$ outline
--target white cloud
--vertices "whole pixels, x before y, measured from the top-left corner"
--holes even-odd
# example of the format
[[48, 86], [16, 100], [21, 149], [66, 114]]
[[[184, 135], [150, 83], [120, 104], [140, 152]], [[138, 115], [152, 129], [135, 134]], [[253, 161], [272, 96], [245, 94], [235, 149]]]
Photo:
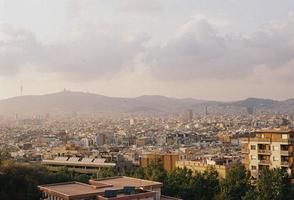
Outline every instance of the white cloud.
[[182, 80], [204, 78], [240, 78], [249, 76], [253, 71], [256, 66], [265, 65], [271, 68], [278, 68], [286, 64], [292, 60], [294, 56], [294, 21], [291, 17], [286, 23], [275, 24], [257, 31], [247, 36], [234, 36], [234, 34], [220, 34], [218, 30], [205, 19], [198, 20], [194, 18], [178, 29], [177, 33], [174, 37], [170, 39], [163, 46], [154, 49], [150, 52], [149, 59], [151, 70], [159, 79]]
[[0, 40], [0, 71], [1, 75], [15, 74], [22, 68], [29, 64], [34, 67], [36, 71], [56, 73], [59, 73], [68, 79], [75, 80], [90, 80], [100, 78], [111, 77], [116, 74], [124, 68], [128, 67], [132, 68], [136, 58], [144, 49], [144, 43], [149, 37], [145, 34], [119, 33], [114, 33], [110, 30], [101, 29], [96, 27], [82, 29], [74, 34], [65, 41], [54, 44], [45, 44], [36, 40], [35, 36], [31, 32], [21, 29], [16, 29], [9, 27], [2, 27], [2, 31], [7, 37]]

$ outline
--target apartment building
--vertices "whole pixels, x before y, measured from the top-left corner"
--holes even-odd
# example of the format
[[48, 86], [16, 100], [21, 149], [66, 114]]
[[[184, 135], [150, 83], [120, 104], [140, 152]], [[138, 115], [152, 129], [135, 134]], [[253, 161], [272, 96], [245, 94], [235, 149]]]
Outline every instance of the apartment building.
[[293, 164], [294, 156], [294, 130], [285, 130], [279, 129], [277, 130], [266, 130], [256, 131], [255, 137], [242, 138], [242, 161], [246, 168], [246, 169], [250, 170], [253, 177], [257, 177], [258, 173], [263, 167], [271, 168], [280, 168], [286, 171], [292, 178], [294, 174], [294, 168]]

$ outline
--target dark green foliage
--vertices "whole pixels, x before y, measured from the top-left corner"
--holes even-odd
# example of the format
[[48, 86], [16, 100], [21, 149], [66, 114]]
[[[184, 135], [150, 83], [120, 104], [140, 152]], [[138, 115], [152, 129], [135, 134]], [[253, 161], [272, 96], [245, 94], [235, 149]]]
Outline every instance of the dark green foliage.
[[1, 162], [7, 160], [11, 158], [11, 156], [9, 152], [8, 151], [0, 150], [0, 165], [1, 163]]
[[244, 166], [240, 164], [235, 164], [232, 168], [225, 179], [221, 181], [221, 192], [218, 196], [217, 199], [228, 200], [241, 200], [251, 188], [250, 179], [250, 174], [246, 172]]
[[213, 198], [219, 191], [219, 186], [218, 173], [213, 169], [208, 169], [203, 173], [198, 173], [194, 175], [191, 170], [185, 169], [178, 169], [174, 170], [168, 174], [166, 179], [164, 183], [163, 193], [167, 195], [173, 196], [180, 197], [184, 199], [190, 199], [209, 200]]
[[97, 173], [97, 177], [95, 178], [103, 178], [117, 176], [117, 173], [115, 169], [113, 168], [103, 168]]
[[38, 165], [32, 165], [15, 163], [11, 161], [3, 161], [0, 166], [0, 199], [3, 200], [9, 199], [26, 200], [39, 200], [40, 196], [37, 186], [42, 184], [55, 183], [75, 180], [81, 182], [88, 182], [89, 178], [91, 178], [86, 175], [81, 175], [64, 169], [56, 173], [49, 172], [45, 167]]
[[265, 200], [269, 199], [274, 200], [288, 200], [293, 199], [293, 193], [291, 196], [291, 186], [289, 183], [289, 179], [287, 174], [280, 169], [274, 169], [272, 170], [265, 168], [260, 172], [259, 178], [257, 182], [257, 188], [259, 195], [257, 199], [260, 200]]
[[151, 163], [148, 167], [144, 169], [144, 178], [149, 180], [161, 182], [164, 182], [166, 178], [167, 174], [167, 173], [164, 169], [163, 165], [156, 165], [155, 163]]
[[0, 164], [0, 200], [14, 199], [21, 200], [38, 200], [40, 196], [37, 186], [44, 184], [72, 181], [77, 181], [87, 183], [89, 179], [102, 178], [122, 175], [162, 182], [163, 184], [162, 193], [166, 195], [177, 197], [187, 200], [269, 200], [288, 200], [293, 199], [293, 194], [294, 188], [289, 182], [288, 176], [279, 169], [270, 170], [266, 169], [261, 171], [259, 180], [257, 180], [256, 186], [251, 184], [249, 177], [251, 176], [246, 172], [244, 167], [240, 164], [233, 166], [226, 179], [219, 179], [218, 174], [214, 168], [207, 169], [205, 172], [193, 174], [191, 170], [185, 169], [176, 169], [170, 172], [166, 172], [162, 165], [151, 164], [146, 168], [137, 168], [132, 172], [127, 172], [123, 170], [119, 173], [114, 168], [106, 168], [101, 170], [95, 175], [90, 176], [74, 172], [64, 168], [56, 173], [49, 172], [45, 167], [38, 165], [32, 165], [16, 163], [11, 161], [3, 161]]

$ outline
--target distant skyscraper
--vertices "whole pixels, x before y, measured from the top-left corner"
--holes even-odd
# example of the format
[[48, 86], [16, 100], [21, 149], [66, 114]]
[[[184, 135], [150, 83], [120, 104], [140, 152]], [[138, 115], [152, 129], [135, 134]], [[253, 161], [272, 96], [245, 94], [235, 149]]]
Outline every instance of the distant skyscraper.
[[187, 109], [189, 110], [186, 110], [185, 115], [185, 121], [187, 122], [191, 122], [193, 119], [193, 111], [191, 109]]
[[23, 85], [21, 85], [20, 88], [20, 95], [23, 96]]
[[205, 114], [207, 117], [208, 113], [208, 108], [209, 107], [205, 106]]
[[104, 146], [102, 145], [106, 144], [106, 135], [102, 133], [101, 133], [97, 134], [97, 135], [95, 139], [96, 145], [99, 146]]

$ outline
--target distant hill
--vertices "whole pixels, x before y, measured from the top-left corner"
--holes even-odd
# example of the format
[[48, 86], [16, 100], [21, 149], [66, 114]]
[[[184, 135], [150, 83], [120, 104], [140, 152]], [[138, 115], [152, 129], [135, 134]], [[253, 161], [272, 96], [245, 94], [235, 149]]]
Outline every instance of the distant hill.
[[188, 99], [179, 99], [156, 95], [146, 95], [134, 98], [109, 97], [101, 95], [89, 93], [79, 92], [64, 91], [58, 93], [42, 95], [21, 96], [2, 100], [0, 100], [0, 114], [3, 115], [19, 113], [17, 114], [41, 114], [45, 113], [60, 114], [76, 112], [79, 113], [120, 113], [133, 114], [156, 113], [160, 114], [167, 113], [183, 112], [187, 109], [191, 109], [199, 113], [204, 113], [205, 106], [207, 107], [210, 114], [222, 113], [238, 113], [246, 111], [246, 108], [250, 107], [259, 112], [271, 112], [294, 113], [294, 99], [290, 99], [283, 101], [277, 101], [269, 99], [249, 98], [244, 100], [232, 102], [223, 102], [199, 100], [190, 98]]

